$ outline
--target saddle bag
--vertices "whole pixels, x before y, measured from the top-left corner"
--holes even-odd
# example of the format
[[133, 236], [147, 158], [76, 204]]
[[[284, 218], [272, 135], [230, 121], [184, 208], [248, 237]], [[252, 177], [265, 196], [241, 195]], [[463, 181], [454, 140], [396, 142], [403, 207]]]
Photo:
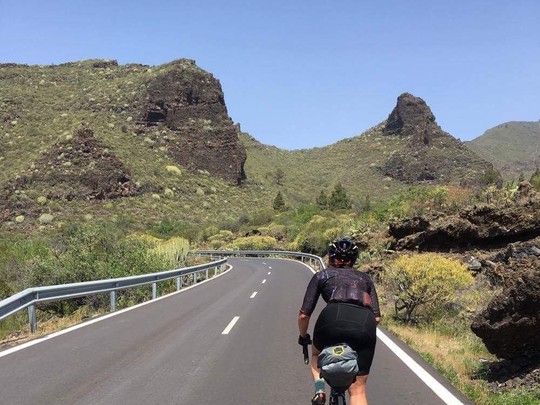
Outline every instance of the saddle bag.
[[345, 391], [349, 386], [355, 382], [357, 374], [359, 370], [357, 361], [358, 357], [357, 353], [348, 344], [342, 343], [336, 345], [325, 347], [318, 356], [317, 366], [321, 371], [321, 376], [333, 389], [340, 391]]

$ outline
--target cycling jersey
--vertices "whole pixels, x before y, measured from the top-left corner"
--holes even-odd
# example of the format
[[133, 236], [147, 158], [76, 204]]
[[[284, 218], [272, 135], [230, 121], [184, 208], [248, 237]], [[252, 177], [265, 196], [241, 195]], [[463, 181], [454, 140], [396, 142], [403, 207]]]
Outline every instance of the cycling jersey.
[[372, 310], [375, 317], [380, 317], [380, 312], [377, 294], [374, 284], [369, 276], [350, 267], [342, 268], [330, 267], [315, 274], [314, 274], [307, 288], [302, 306], [300, 311], [304, 314], [310, 316], [314, 310], [320, 294], [326, 303], [347, 303], [369, 308]]

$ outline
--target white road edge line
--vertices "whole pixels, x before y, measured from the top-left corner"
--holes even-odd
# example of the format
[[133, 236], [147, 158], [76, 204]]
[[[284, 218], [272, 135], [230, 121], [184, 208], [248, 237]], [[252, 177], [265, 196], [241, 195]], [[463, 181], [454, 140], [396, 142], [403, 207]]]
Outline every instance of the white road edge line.
[[222, 335], [226, 335], [229, 334], [229, 333], [235, 325], [238, 320], [239, 320], [239, 316], [235, 316], [224, 330], [223, 329]]
[[[377, 329], [377, 337], [408, 367], [447, 405], [463, 405], [463, 403], [449, 391], [432, 376], [387, 336], [379, 329]], [[312, 273], [317, 273], [311, 267], [304, 263], [303, 264], [311, 270]]]
[[183, 288], [180, 290], [157, 298], [153, 300], [148, 301], [111, 313], [80, 324], [75, 325], [67, 329], [50, 334], [43, 337], [34, 339], [30, 341], [6, 350], [0, 352], [0, 358], [29, 347], [81, 328], [85, 327], [104, 320], [138, 308], [147, 305], [151, 304], [160, 300], [165, 299], [211, 281], [229, 272], [234, 267], [228, 264], [229, 268], [224, 272], [218, 275], [188, 287]]
[[464, 404], [449, 391], [424, 369], [387, 336], [382, 331], [377, 328], [377, 337], [392, 351], [434, 392], [445, 404], [452, 405], [462, 405]]
[[262, 284], [265, 284], [266, 283], [266, 279], [263, 279]]
[[250, 297], [250, 299], [254, 298], [257, 294], [257, 291], [255, 291], [255, 293], [254, 291]]

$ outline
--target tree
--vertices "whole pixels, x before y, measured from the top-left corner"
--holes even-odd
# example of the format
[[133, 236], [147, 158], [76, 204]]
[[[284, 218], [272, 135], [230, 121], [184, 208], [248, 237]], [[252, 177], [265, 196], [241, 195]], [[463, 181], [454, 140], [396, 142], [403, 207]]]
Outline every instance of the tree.
[[284, 211], [286, 208], [285, 202], [282, 194], [281, 191], [279, 191], [274, 199], [273, 204], [273, 209], [276, 211]]
[[362, 208], [362, 212], [366, 212], [370, 211], [372, 206], [371, 203], [370, 195], [368, 194], [366, 194], [362, 203], [361, 210]]
[[438, 309], [453, 299], [459, 289], [469, 285], [473, 282], [473, 278], [466, 266], [455, 260], [448, 259], [432, 253], [403, 256], [391, 263], [386, 272], [385, 278], [391, 292], [395, 298], [395, 309], [396, 317], [406, 322], [413, 320], [415, 313], [420, 306], [429, 309]]
[[317, 206], [322, 210], [327, 209], [328, 207], [328, 198], [324, 190], [321, 190], [321, 192], [317, 198], [316, 201]]
[[330, 210], [349, 209], [353, 206], [352, 205], [344, 187], [339, 183], [335, 185], [335, 186], [328, 201], [328, 207]]
[[278, 168], [275, 173], [274, 176], [274, 180], [277, 185], [282, 185], [285, 175], [284, 171], [280, 168]]
[[540, 170], [538, 167], [531, 177], [530, 180], [531, 185], [537, 190], [540, 191]]

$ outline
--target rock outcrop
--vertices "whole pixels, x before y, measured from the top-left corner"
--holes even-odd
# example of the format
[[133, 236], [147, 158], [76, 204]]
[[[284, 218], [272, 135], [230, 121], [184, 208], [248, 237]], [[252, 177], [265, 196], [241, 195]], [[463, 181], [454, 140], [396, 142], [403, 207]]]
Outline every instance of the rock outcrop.
[[514, 202], [502, 206], [488, 205], [477, 206], [463, 210], [455, 215], [446, 216], [418, 217], [391, 224], [389, 232], [395, 240], [395, 249], [400, 250], [426, 250], [444, 252], [465, 253], [463, 261], [474, 274], [482, 273], [493, 286], [503, 290], [492, 299], [485, 309], [476, 315], [470, 329], [483, 340], [488, 350], [500, 358], [519, 363], [519, 369], [528, 369], [530, 365], [540, 363], [540, 348], [538, 337], [540, 333], [540, 197], [527, 182], [522, 182], [514, 196]]
[[538, 195], [529, 195], [529, 198], [523, 198], [524, 190], [530, 190], [530, 185], [525, 182], [520, 185], [515, 197], [516, 203], [511, 205], [499, 206], [487, 204], [475, 206], [463, 210], [457, 214], [449, 216], [439, 215], [428, 217], [418, 217], [390, 224], [389, 234], [396, 239], [395, 248], [399, 250], [408, 250], [431, 251], [454, 249], [462, 250], [472, 246], [483, 247], [500, 246], [520, 240], [525, 240], [540, 236], [540, 199]]
[[536, 359], [540, 364], [540, 346], [539, 342], [540, 330], [540, 256], [530, 255], [529, 257], [518, 259], [510, 259], [506, 265], [506, 272], [510, 274], [505, 279], [505, 285], [501, 293], [496, 296], [489, 304], [487, 308], [476, 316], [471, 326], [472, 331], [482, 339], [488, 350], [499, 358], [508, 359], [523, 358]]
[[209, 73], [197, 67], [193, 61], [183, 59], [170, 63], [167, 70], [159, 74], [148, 83], [140, 121], [142, 133], [148, 128], [162, 125], [173, 131], [174, 136], [155, 140], [161, 145], [166, 147], [171, 157], [179, 164], [192, 170], [203, 170], [238, 184], [246, 178], [244, 167], [246, 152], [239, 139], [239, 127], [233, 123], [228, 115], [220, 83]]
[[407, 141], [404, 147], [394, 152], [381, 168], [382, 172], [387, 176], [411, 184], [426, 182], [451, 183], [472, 186], [480, 184], [497, 183], [501, 181], [500, 175], [493, 169], [493, 165], [482, 159], [463, 144], [440, 128], [431, 110], [425, 101], [408, 93], [404, 93], [398, 97], [397, 104], [387, 119], [383, 132], [383, 136], [394, 136]]
[[92, 129], [84, 127], [76, 131], [72, 139], [57, 144], [39, 159], [19, 178], [10, 182], [4, 189], [0, 197], [0, 210], [2, 219], [10, 218], [14, 215], [27, 214], [26, 209], [32, 202], [27, 198], [22, 198], [24, 192], [31, 187], [33, 193], [37, 193], [48, 200], [107, 200], [136, 195], [137, 191], [128, 168], [101, 142], [95, 138]]

